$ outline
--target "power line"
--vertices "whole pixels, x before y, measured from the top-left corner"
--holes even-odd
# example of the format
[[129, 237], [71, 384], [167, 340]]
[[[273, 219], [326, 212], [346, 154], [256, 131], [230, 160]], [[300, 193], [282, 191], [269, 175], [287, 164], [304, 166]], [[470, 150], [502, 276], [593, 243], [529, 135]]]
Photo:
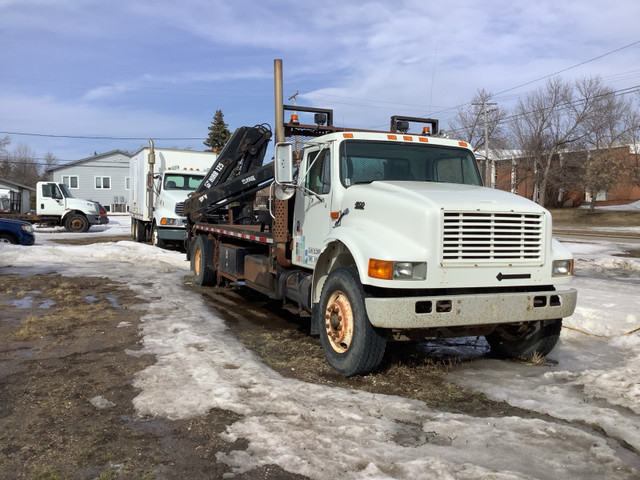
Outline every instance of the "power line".
[[93, 136], [71, 135], [46, 134], [42, 133], [24, 132], [18, 132], [0, 131], [0, 134], [8, 135], [41, 137], [52, 138], [80, 139], [95, 140], [128, 140], [145, 141], [150, 138], [154, 138], [154, 140], [171, 141], [186, 140], [191, 141], [198, 140], [202, 140], [203, 137], [152, 137], [148, 136], [142, 137], [129, 137], [107, 136]]
[[[507, 89], [492, 95], [491, 99], [497, 99], [496, 97], [503, 94], [520, 88], [554, 76], [567, 71], [592, 62], [636, 45], [640, 44], [640, 40], [639, 40], [610, 51], [587, 60], [578, 63], [555, 72], [519, 85]], [[448, 112], [457, 108], [460, 108], [471, 104], [471, 101], [468, 102], [456, 107], [451, 107], [434, 113], [433, 115], [439, 115]]]
[[574, 65], [536, 79], [514, 87], [498, 92], [495, 96], [526, 86], [551, 77], [594, 61], [605, 57], [618, 52], [635, 45], [640, 44], [640, 40], [638, 40], [629, 44], [592, 58], [578, 63]]

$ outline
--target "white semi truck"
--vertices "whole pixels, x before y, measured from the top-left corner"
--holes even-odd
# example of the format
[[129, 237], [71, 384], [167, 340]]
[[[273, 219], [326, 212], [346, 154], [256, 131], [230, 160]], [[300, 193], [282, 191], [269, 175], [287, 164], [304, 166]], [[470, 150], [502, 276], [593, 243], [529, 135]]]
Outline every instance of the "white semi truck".
[[130, 160], [130, 174], [131, 182], [130, 197], [131, 233], [134, 240], [140, 242], [151, 241], [153, 245], [163, 248], [168, 244], [183, 244], [185, 237], [185, 219], [181, 211], [186, 197], [196, 189], [217, 158], [217, 153], [163, 148], [156, 148], [150, 139], [150, 146], [142, 149], [133, 155]]
[[[238, 128], [220, 154], [221, 161], [208, 174], [204, 182], [184, 204], [188, 222], [188, 252], [196, 282], [201, 285], [236, 283], [290, 303], [311, 314], [311, 334], [319, 334], [327, 362], [345, 376], [367, 373], [376, 368], [383, 358], [386, 342], [392, 339], [484, 335], [495, 355], [506, 357], [529, 357], [549, 354], [560, 336], [562, 319], [573, 314], [576, 304], [577, 290], [565, 287], [573, 275], [573, 255], [552, 237], [551, 213], [532, 201], [506, 192], [483, 187], [473, 152], [468, 143], [437, 137], [437, 120], [392, 116], [390, 132], [359, 131], [333, 126], [331, 110], [282, 105], [281, 62], [275, 62], [276, 134], [274, 162], [261, 165], [272, 131], [265, 125]], [[255, 207], [256, 193], [270, 186], [269, 214]], [[285, 109], [301, 114], [313, 113], [314, 122], [284, 121]], [[430, 125], [430, 134], [408, 134], [409, 124], [419, 119]]]
[[1, 217], [20, 219], [32, 223], [64, 227], [67, 232], [87, 232], [91, 226], [101, 224], [101, 217], [99, 204], [93, 201], [75, 198], [67, 186], [63, 183], [47, 182], [37, 182], [36, 189], [36, 214], [0, 213]]

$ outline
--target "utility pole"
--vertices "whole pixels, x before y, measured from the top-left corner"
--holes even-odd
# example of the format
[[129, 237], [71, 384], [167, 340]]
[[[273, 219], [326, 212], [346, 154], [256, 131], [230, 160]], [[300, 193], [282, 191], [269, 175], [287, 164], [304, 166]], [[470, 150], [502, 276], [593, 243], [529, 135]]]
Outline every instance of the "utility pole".
[[[297, 96], [299, 95], [299, 91], [295, 91], [297, 92], [288, 98], [289, 100], [293, 100], [293, 105], [297, 107]], [[294, 150], [297, 154], [299, 151], [299, 140], [297, 135], [296, 134], [294, 141]], [[294, 114], [297, 120], [298, 116], [298, 112], [294, 110]]]
[[489, 160], [489, 151], [488, 142], [489, 140], [487, 115], [488, 113], [487, 106], [496, 106], [497, 103], [483, 101], [482, 103], [473, 103], [474, 106], [482, 106], [484, 119], [484, 142], [485, 158], [484, 173], [485, 185], [495, 189], [495, 160]]

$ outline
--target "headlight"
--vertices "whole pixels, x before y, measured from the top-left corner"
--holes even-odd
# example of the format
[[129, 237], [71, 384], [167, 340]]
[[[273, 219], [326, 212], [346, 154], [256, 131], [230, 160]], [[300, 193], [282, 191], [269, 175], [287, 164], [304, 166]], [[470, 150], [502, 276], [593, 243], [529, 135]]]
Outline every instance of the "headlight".
[[569, 260], [556, 260], [552, 262], [552, 276], [554, 277], [569, 276], [573, 275], [573, 259]]
[[398, 262], [370, 259], [368, 267], [368, 273], [369, 277], [390, 280], [394, 279], [401, 280], [422, 280], [426, 279], [427, 265], [425, 262]]
[[174, 218], [165, 218], [163, 217], [160, 222], [161, 225], [177, 225], [178, 223], [178, 219]]
[[22, 230], [23, 230], [29, 233], [33, 233], [34, 230], [33, 229], [32, 225], [23, 225], [21, 226]]

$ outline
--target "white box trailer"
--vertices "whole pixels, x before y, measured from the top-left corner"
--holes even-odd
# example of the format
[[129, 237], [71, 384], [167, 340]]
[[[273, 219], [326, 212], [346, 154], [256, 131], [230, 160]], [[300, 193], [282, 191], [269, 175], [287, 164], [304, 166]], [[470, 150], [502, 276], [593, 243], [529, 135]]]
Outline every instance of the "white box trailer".
[[131, 231], [133, 239], [139, 242], [150, 241], [161, 248], [169, 244], [182, 244], [185, 237], [185, 218], [182, 213], [183, 204], [188, 195], [196, 189], [217, 159], [217, 153], [163, 148], [155, 148], [151, 140], [150, 146], [140, 150], [130, 158], [130, 176], [131, 180], [130, 197]]

